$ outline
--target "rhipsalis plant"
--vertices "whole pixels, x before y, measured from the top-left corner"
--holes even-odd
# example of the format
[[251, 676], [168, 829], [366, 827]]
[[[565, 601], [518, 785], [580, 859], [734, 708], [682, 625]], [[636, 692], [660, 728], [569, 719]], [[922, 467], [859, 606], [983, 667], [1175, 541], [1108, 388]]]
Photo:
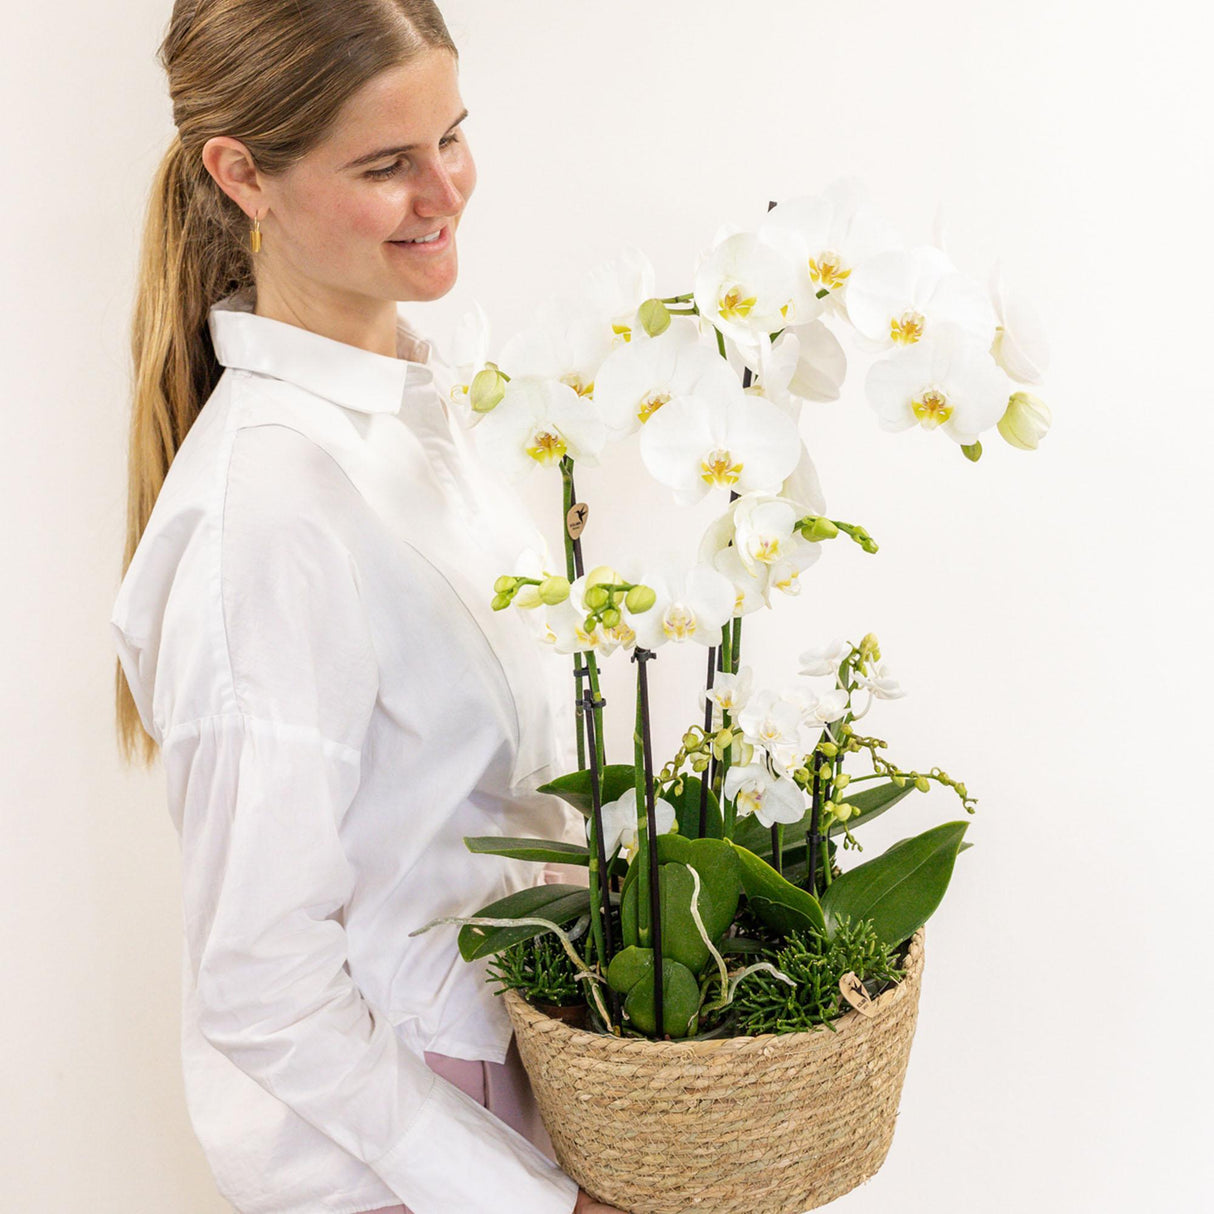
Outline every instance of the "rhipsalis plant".
[[[986, 291], [933, 246], [900, 247], [882, 216], [845, 180], [818, 196], [783, 201], [746, 231], [725, 230], [699, 260], [690, 290], [659, 297], [648, 259], [633, 249], [592, 275], [581, 298], [556, 302], [490, 360], [483, 311], [462, 324], [453, 354], [460, 382], [451, 395], [483, 451], [512, 478], [548, 469], [563, 523], [563, 563], [529, 549], [486, 590], [497, 609], [525, 612], [539, 643], [569, 656], [575, 693], [578, 768], [539, 790], [563, 797], [586, 818], [586, 844], [492, 836], [466, 839], [472, 851], [588, 867], [588, 886], [550, 884], [522, 890], [459, 920], [459, 947], [466, 960], [495, 955], [494, 979], [538, 1001], [579, 989], [608, 1032], [685, 1038], [725, 1019], [737, 1031], [798, 1031], [838, 1016], [839, 965], [880, 984], [898, 979], [894, 956], [944, 897], [968, 822], [948, 820], [859, 863], [845, 863], [865, 826], [915, 792], [949, 788], [968, 816], [976, 803], [965, 785], [937, 766], [905, 766], [861, 723], [874, 707], [904, 696], [872, 633], [821, 641], [799, 653], [794, 682], [765, 685], [741, 656], [745, 617], [821, 593], [806, 574], [833, 546], [867, 559], [879, 546], [859, 522], [830, 515], [799, 425], [805, 403], [838, 399], [848, 366], [836, 331], [846, 329], [872, 355], [863, 390], [881, 430], [934, 430], [972, 463], [984, 453], [980, 437], [994, 428], [1014, 449], [1035, 449], [1050, 425], [1048, 406], [1021, 386], [1039, 384], [1048, 358], [1042, 331], [1027, 301], [1007, 295], [997, 272]], [[635, 434], [644, 469], [683, 507], [724, 493], [720, 512], [681, 561], [617, 550], [599, 523], [598, 508], [576, 496], [574, 471]], [[706, 659], [677, 751], [659, 763], [653, 756], [649, 689], [660, 682], [665, 645], [702, 645]], [[632, 752], [623, 763], [607, 761], [599, 663], [628, 653], [637, 680]], [[593, 537], [597, 564], [585, 571], [584, 536]]]

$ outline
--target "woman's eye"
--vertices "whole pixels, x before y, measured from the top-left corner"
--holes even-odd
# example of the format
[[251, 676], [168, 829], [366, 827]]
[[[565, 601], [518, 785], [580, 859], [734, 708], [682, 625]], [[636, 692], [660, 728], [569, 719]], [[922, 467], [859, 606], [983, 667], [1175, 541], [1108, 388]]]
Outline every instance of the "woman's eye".
[[[393, 164], [382, 169], [368, 171], [366, 176], [376, 180], [385, 180], [395, 175], [406, 161], [399, 160]], [[439, 147], [443, 149], [459, 141], [459, 133], [454, 133], [441, 139]]]

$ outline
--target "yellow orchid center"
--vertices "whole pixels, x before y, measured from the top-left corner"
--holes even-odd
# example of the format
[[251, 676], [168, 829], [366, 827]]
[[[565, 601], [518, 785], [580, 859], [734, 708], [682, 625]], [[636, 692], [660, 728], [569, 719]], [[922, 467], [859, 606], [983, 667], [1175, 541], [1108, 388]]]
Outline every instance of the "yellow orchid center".
[[828, 290], [835, 290], [844, 285], [851, 272], [850, 268], [844, 268], [839, 254], [832, 250], [825, 250], [816, 258], [810, 257], [808, 261], [811, 279]]
[[671, 399], [670, 393], [655, 391], [643, 398], [637, 410], [637, 417], [643, 423], [647, 422], [652, 415], [663, 405]]
[[462, 400], [468, 396], [470, 389], [470, 385], [464, 384], [455, 384], [450, 388], [449, 396], [452, 401], [458, 403], [462, 403]]
[[625, 648], [630, 648], [635, 643], [636, 635], [634, 630], [622, 621], [610, 628], [603, 629], [605, 633]]
[[631, 326], [624, 324], [612, 323], [612, 333], [618, 337], [622, 337], [623, 341], [630, 342], [631, 338]]
[[528, 454], [539, 463], [546, 466], [559, 462], [567, 452], [567, 444], [559, 432], [546, 429], [539, 429], [533, 435], [530, 442], [525, 449]]
[[708, 453], [701, 462], [701, 478], [709, 484], [717, 486], [731, 486], [737, 482], [744, 465], [740, 462], [733, 464], [730, 450], [722, 448], [718, 448]]
[[742, 288], [738, 286], [734, 286], [721, 295], [718, 304], [718, 310], [721, 317], [727, 320], [733, 320], [746, 317], [753, 308], [757, 302], [757, 296], [744, 296]]
[[662, 623], [663, 629], [667, 637], [676, 640], [684, 640], [692, 637], [696, 630], [696, 619], [694, 614], [683, 605], [679, 603], [671, 603], [663, 614]]
[[592, 398], [593, 396], [594, 384], [592, 380], [588, 383], [584, 383], [580, 376], [575, 373], [571, 373], [561, 377], [560, 382], [574, 389], [579, 397]]
[[743, 590], [738, 590], [735, 597], [734, 615], [742, 615], [745, 601], [745, 594]]
[[775, 588], [786, 594], [794, 595], [799, 593], [801, 585], [798, 579], [798, 573], [794, 571], [785, 577], [772, 582]]
[[892, 340], [896, 343], [906, 345], [912, 344], [918, 341], [922, 336], [925, 323], [925, 316], [913, 309], [908, 309], [899, 317], [891, 318], [890, 332]]
[[762, 537], [756, 544], [752, 545], [752, 556], [757, 561], [770, 564], [781, 558], [780, 537]]
[[916, 418], [925, 429], [933, 429], [945, 421], [951, 416], [953, 409], [944, 393], [933, 387], [924, 392], [921, 398], [912, 400], [911, 407]]
[[756, 783], [751, 783], [740, 788], [736, 797], [739, 811], [753, 813], [759, 811], [763, 804], [763, 789]]

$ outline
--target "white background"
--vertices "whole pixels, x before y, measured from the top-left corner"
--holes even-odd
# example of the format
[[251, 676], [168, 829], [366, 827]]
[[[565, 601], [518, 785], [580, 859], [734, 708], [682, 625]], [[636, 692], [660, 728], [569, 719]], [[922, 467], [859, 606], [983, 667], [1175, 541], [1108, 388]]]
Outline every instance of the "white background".
[[[689, 290], [695, 257], [722, 221], [753, 222], [771, 200], [817, 191], [840, 173], [857, 173], [911, 241], [928, 240], [940, 205], [953, 259], [984, 280], [995, 255], [1046, 316], [1056, 356], [1044, 390], [1056, 423], [1038, 453], [1015, 452], [990, 431], [983, 460], [972, 466], [943, 435], [881, 433], [864, 401], [858, 363], [840, 402], [807, 408], [804, 420], [833, 516], [863, 522], [882, 545], [874, 557], [840, 541], [807, 576], [804, 596], [747, 619], [743, 651], [763, 680], [782, 681], [805, 646], [873, 629], [909, 695], [868, 718], [906, 765], [941, 765], [981, 798], [950, 892], [930, 925], [920, 1017], [893, 1148], [881, 1173], [837, 1204], [841, 1211], [1089, 1212], [1210, 1209], [1209, 869], [1208, 691], [1211, 270], [1210, 76], [1203, 43], [1179, 3], [855, 4], [515, 0], [447, 0], [481, 182], [460, 231], [461, 279], [452, 295], [415, 315], [441, 342], [475, 297], [487, 307], [500, 341], [527, 309], [630, 241], [650, 253], [663, 295]], [[124, 520], [128, 321], [144, 197], [172, 128], [156, 50], [170, 6], [145, 0], [97, 4], [17, 5], [6, 20], [2, 468], [5, 670], [1, 692], [0, 1209], [215, 1214], [223, 1210], [186, 1117], [178, 1065], [179, 849], [164, 807], [162, 772], [124, 772], [113, 743], [108, 613], [117, 586]], [[632, 448], [578, 485], [593, 512], [584, 543], [595, 562], [672, 525], [673, 508], [648, 486]], [[659, 759], [693, 714], [699, 651], [654, 663]], [[959, 814], [951, 793], [915, 795], [870, 831], [871, 849]], [[630, 667], [621, 657], [607, 674], [610, 758], [630, 758]], [[537, 476], [525, 491], [555, 541], [560, 485]]]

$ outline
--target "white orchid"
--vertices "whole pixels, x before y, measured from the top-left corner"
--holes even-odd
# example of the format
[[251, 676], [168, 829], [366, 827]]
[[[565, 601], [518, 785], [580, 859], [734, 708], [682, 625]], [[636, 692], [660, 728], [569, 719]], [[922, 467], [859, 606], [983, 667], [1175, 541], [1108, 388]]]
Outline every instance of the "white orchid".
[[748, 396], [731, 375], [729, 382], [704, 381], [696, 396], [675, 397], [661, 407], [641, 429], [640, 458], [655, 479], [671, 488], [679, 505], [694, 505], [713, 487], [725, 487], [742, 494], [754, 490], [776, 491], [795, 466], [799, 453], [799, 434], [796, 424], [775, 405], [759, 396]]
[[472, 380], [485, 366], [488, 358], [490, 331], [490, 322], [487, 314], [479, 302], [474, 301], [472, 309], [462, 316], [453, 330], [450, 347], [450, 363], [454, 381], [450, 389], [450, 398], [459, 408], [458, 415], [462, 424], [468, 429], [476, 425], [487, 415], [471, 410], [469, 397]]
[[791, 824], [800, 821], [805, 812], [805, 796], [800, 787], [788, 776], [771, 774], [761, 762], [729, 767], [725, 775], [722, 793], [728, 798], [734, 798], [740, 814], [753, 813], [764, 826], [770, 827], [777, 823]]
[[758, 392], [782, 408], [794, 421], [798, 420], [805, 400], [829, 401], [838, 399], [847, 368], [846, 355], [834, 333], [819, 320], [794, 330], [788, 328], [773, 342], [759, 343], [758, 382], [748, 390]]
[[767, 214], [759, 228], [759, 235], [770, 238], [776, 230], [794, 235], [800, 243], [801, 267], [812, 292], [829, 291], [824, 298], [826, 308], [843, 317], [847, 316], [846, 302], [848, 286], [853, 267], [879, 253], [896, 247], [899, 243], [894, 229], [881, 213], [867, 203], [863, 188], [856, 178], [843, 178], [835, 181], [818, 196], [802, 196], [782, 201]]
[[835, 688], [820, 695], [811, 693], [805, 716], [807, 723], [814, 725], [827, 725], [839, 720], [847, 713], [851, 705], [849, 692], [843, 688]]
[[982, 285], [959, 271], [942, 251], [932, 246], [921, 246], [905, 250], [890, 250], [870, 258], [854, 269], [848, 289], [848, 312], [855, 330], [877, 348], [912, 346], [938, 326], [951, 322], [982, 343], [984, 350], [989, 347], [996, 330], [996, 313]]
[[747, 703], [738, 713], [735, 720], [742, 732], [744, 740], [751, 745], [766, 750], [779, 770], [787, 770], [805, 750], [800, 729], [806, 718], [811, 698], [794, 691], [777, 692], [770, 689], [763, 689], [750, 696]]
[[480, 450], [500, 468], [509, 481], [518, 482], [538, 465], [555, 466], [566, 455], [581, 463], [595, 465], [607, 439], [607, 430], [593, 402], [579, 396], [571, 387], [551, 379], [515, 377], [507, 384], [502, 401], [484, 418], [479, 428]]
[[809, 648], [799, 655], [800, 674], [814, 677], [829, 675], [837, 680], [839, 669], [842, 663], [852, 651], [852, 644], [843, 638], [835, 638], [826, 645]]
[[779, 489], [779, 495], [791, 501], [799, 507], [802, 516], [807, 514], [826, 515], [826, 504], [817, 471], [804, 440], [801, 440], [799, 457], [796, 465]]
[[635, 630], [636, 644], [648, 649], [656, 649], [668, 642], [695, 641], [707, 647], [720, 644], [722, 626], [732, 617], [736, 594], [730, 581], [710, 566], [703, 564], [687, 565], [678, 561], [664, 563], [662, 567], [645, 568], [639, 576], [627, 580], [653, 588], [656, 600], [648, 610], [634, 614], [624, 607], [621, 617]]
[[588, 631], [584, 625], [591, 612], [585, 601], [590, 575], [585, 574], [571, 583], [569, 596], [560, 603], [548, 608], [545, 619], [546, 629], [543, 639], [561, 653], [594, 652], [600, 656], [607, 657], [618, 648], [631, 649], [636, 641], [635, 632], [621, 613], [620, 622], [609, 627], [600, 623]]
[[798, 574], [817, 561], [821, 545], [806, 540], [795, 528], [795, 523], [805, 512], [798, 503], [775, 494], [750, 491], [731, 503], [727, 511], [707, 528], [701, 541], [698, 556], [731, 580], [740, 599], [735, 614], [745, 614], [759, 606], [757, 598], [770, 607], [770, 593], [773, 588], [787, 594], [799, 594]]
[[957, 325], [945, 322], [934, 327], [932, 334], [875, 362], [867, 374], [865, 391], [883, 429], [896, 432], [918, 425], [929, 430], [939, 428], [960, 445], [972, 445], [980, 433], [997, 424], [1004, 413], [1010, 395], [1007, 378], [990, 357], [985, 344], [979, 343]]
[[[529, 546], [521, 550], [509, 567], [514, 575], [542, 580], [556, 575], [558, 571], [554, 567], [547, 541], [540, 535], [541, 547]], [[513, 607], [519, 611], [538, 640], [550, 641], [550, 632], [543, 603], [539, 596], [539, 586], [529, 584], [520, 588], [514, 595]]]
[[1003, 285], [1000, 264], [997, 260], [992, 269], [990, 290], [997, 321], [996, 333], [990, 349], [991, 356], [1011, 378], [1021, 383], [1040, 384], [1048, 368], [1050, 353], [1046, 331], [1036, 310], [1028, 299], [1018, 294], [1010, 294]]
[[[639, 846], [637, 835], [637, 797], [635, 787], [629, 786], [619, 798], [601, 806], [601, 816], [603, 831], [604, 853], [609, 859], [617, 847], [623, 847], [630, 862]], [[676, 815], [674, 806], [663, 798], [655, 796], [654, 805], [656, 830], [659, 835], [670, 832], [676, 825]], [[587, 819], [586, 829], [588, 843], [590, 834], [590, 820]]]
[[656, 277], [654, 268], [646, 253], [633, 246], [627, 246], [614, 258], [594, 268], [587, 276], [584, 297], [592, 310], [601, 317], [615, 343], [628, 343], [637, 332], [644, 337], [644, 331], [635, 324], [637, 311], [642, 302], [654, 296]]
[[629, 341], [618, 345], [600, 366], [595, 384], [595, 400], [607, 425], [620, 437], [635, 432], [672, 398], [679, 396], [695, 398], [701, 390], [728, 394], [737, 390], [736, 375], [714, 347], [703, 342], [691, 318], [675, 317], [667, 330], [655, 338]]
[[868, 691], [868, 699], [862, 711], [854, 713], [854, 719], [858, 720], [865, 716], [872, 706], [874, 699], [886, 700], [900, 698], [906, 694], [898, 682], [889, 672], [885, 664], [882, 662], [877, 664], [869, 675], [857, 673], [856, 677], [858, 688]]
[[751, 694], [753, 672], [750, 666], [742, 666], [737, 674], [715, 671], [713, 687], [699, 690], [700, 709], [707, 708], [710, 701], [713, 705], [711, 721], [711, 727], [714, 731], [723, 728], [723, 712], [729, 712], [732, 720], [747, 703]]
[[567, 385], [580, 397], [592, 397], [598, 369], [612, 348], [612, 335], [609, 326], [586, 300], [551, 299], [541, 306], [532, 325], [513, 336], [503, 347], [499, 364], [510, 377], [553, 379]]
[[770, 340], [770, 334], [793, 324], [804, 324], [816, 318], [823, 309], [787, 245], [774, 243], [753, 232], [741, 231], [725, 237], [699, 259], [694, 280], [694, 299], [701, 316], [753, 357], [759, 342]]

